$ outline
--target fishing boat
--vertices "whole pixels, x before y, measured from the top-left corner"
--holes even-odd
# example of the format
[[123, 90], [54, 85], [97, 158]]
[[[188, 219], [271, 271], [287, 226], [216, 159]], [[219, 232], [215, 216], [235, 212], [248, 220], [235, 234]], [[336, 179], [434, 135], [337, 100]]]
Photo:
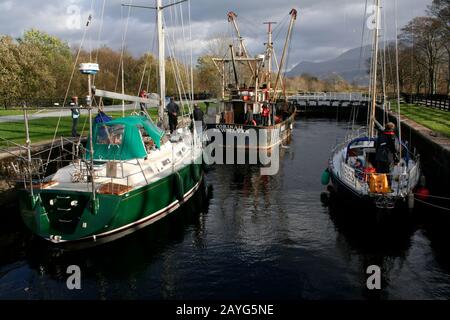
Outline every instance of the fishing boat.
[[[91, 86], [91, 77], [99, 71], [99, 65], [90, 63], [80, 65], [80, 72], [87, 75], [89, 84], [89, 91], [86, 108], [89, 113], [89, 135], [86, 146], [74, 143], [72, 148], [64, 147], [73, 158], [53, 174], [45, 176], [47, 166], [41, 158], [34, 158], [28, 148], [28, 156], [17, 160], [12, 166], [16, 174], [23, 182], [24, 186], [20, 191], [20, 212], [27, 227], [36, 235], [53, 243], [70, 247], [87, 246], [113, 240], [134, 232], [166, 216], [177, 209], [199, 189], [203, 178], [202, 165], [202, 146], [196, 134], [187, 127], [180, 127], [170, 135], [164, 126], [165, 88], [165, 59], [163, 23], [163, 11], [167, 6], [163, 6], [160, 0], [156, 0], [156, 6], [158, 31], [159, 53], [159, 118], [158, 125], [153, 122], [147, 112], [96, 123], [92, 119], [93, 101], [96, 97], [106, 97], [139, 103], [151, 104], [148, 98], [130, 96], [98, 89]], [[61, 137], [61, 145], [67, 146], [68, 139]], [[27, 117], [25, 117], [28, 146], [29, 142]]]
[[[329, 159], [328, 167], [322, 177], [322, 183], [327, 184], [331, 181], [329, 188], [337, 199], [344, 200], [351, 204], [360, 205], [365, 208], [374, 208], [391, 210], [406, 207], [412, 208], [414, 204], [414, 190], [418, 185], [421, 179], [420, 158], [418, 154], [409, 149], [407, 142], [402, 140], [401, 129], [400, 110], [398, 110], [397, 125], [398, 134], [395, 138], [395, 148], [398, 159], [391, 164], [389, 172], [377, 173], [376, 153], [378, 148], [383, 147], [377, 141], [378, 137], [385, 132], [385, 125], [377, 121], [376, 116], [378, 101], [377, 85], [379, 34], [380, 9], [377, 9], [374, 31], [374, 48], [372, 57], [370, 94], [371, 98], [369, 106], [368, 119], [368, 126], [354, 130], [346, 137], [344, 141], [335, 146]], [[376, 0], [376, 8], [380, 8], [380, 1]], [[385, 104], [385, 99], [383, 98], [381, 104]], [[400, 106], [400, 100], [398, 96], [398, 106]], [[396, 132], [388, 132], [394, 136]]]
[[[206, 126], [209, 132], [222, 134], [222, 147], [227, 148], [251, 150], [270, 150], [290, 138], [295, 116], [295, 108], [288, 103], [283, 76], [283, 71], [286, 62], [295, 21], [297, 17], [297, 10], [291, 9], [287, 34], [280, 61], [276, 59], [272, 34], [274, 22], [265, 22], [268, 26], [268, 38], [264, 53], [253, 57], [249, 53], [246, 47], [237, 22], [237, 15], [233, 12], [227, 13], [228, 21], [233, 24], [239, 43], [237, 51], [234, 45], [230, 44], [227, 57], [217, 57], [212, 59], [222, 80], [222, 91], [220, 103], [216, 105], [209, 105], [205, 118]], [[274, 76], [272, 68], [273, 60], [278, 68], [274, 83], [272, 83]], [[250, 85], [245, 84], [245, 73], [250, 74]]]

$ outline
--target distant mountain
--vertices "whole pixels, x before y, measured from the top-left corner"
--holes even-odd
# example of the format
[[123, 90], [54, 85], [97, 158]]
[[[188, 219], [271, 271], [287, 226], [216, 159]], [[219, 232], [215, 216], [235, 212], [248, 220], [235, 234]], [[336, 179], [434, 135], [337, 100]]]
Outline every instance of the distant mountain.
[[331, 60], [320, 62], [311, 62], [305, 61], [298, 64], [290, 71], [286, 74], [289, 77], [299, 76], [306, 73], [321, 79], [326, 78], [331, 75], [336, 74], [340, 76], [348, 82], [360, 85], [368, 85], [369, 81], [369, 76], [367, 70], [367, 62], [371, 55], [371, 46], [364, 46], [362, 49], [362, 57], [361, 54], [361, 48], [357, 48], [349, 50], [336, 58]]

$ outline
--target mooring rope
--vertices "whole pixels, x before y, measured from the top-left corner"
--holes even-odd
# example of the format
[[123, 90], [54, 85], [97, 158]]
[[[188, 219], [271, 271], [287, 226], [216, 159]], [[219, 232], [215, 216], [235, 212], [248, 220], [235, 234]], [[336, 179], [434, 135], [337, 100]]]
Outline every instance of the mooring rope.
[[[450, 200], [450, 198], [446, 197], [440, 196], [426, 195], [426, 197], [434, 198], [439, 199], [446, 200]], [[425, 196], [417, 193], [414, 193], [414, 195]]]
[[443, 210], [448, 211], [450, 211], [450, 208], [443, 207], [438, 205], [433, 204], [417, 198], [416, 196], [415, 199], [415, 200], [427, 205]]

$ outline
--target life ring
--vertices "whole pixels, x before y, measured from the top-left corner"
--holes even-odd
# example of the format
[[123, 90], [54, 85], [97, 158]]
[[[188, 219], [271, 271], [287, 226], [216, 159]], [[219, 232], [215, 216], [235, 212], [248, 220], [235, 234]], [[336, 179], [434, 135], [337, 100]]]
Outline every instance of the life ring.
[[183, 178], [178, 171], [173, 175], [174, 183], [173, 181], [174, 189], [174, 194], [176, 199], [180, 201], [182, 201], [184, 198], [184, 183]]
[[201, 177], [200, 166], [201, 165], [196, 164], [192, 164], [191, 167], [191, 172], [192, 178], [193, 178], [195, 182], [199, 181]]

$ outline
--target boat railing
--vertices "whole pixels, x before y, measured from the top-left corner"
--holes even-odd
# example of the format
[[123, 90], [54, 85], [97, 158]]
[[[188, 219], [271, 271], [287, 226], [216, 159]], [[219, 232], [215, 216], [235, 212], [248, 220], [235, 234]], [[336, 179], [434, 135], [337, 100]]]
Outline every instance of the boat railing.
[[13, 141], [0, 137], [0, 152], [5, 154], [9, 154], [13, 156], [20, 157], [25, 157], [30, 149], [29, 147], [22, 145], [19, 144]]
[[[398, 195], [404, 195], [408, 194], [411, 190], [412, 186], [415, 186], [419, 178], [418, 175], [418, 170], [419, 164], [415, 163], [413, 167], [408, 170], [404, 170], [400, 173], [369, 173], [363, 170], [365, 169], [352, 168], [354, 171], [354, 180], [353, 187], [357, 189], [365, 190], [367, 193], [372, 195], [383, 194], [383, 192], [378, 192], [380, 193], [370, 191], [369, 180], [369, 176], [378, 176], [382, 175], [386, 176], [390, 190], [390, 192], [385, 192], [384, 194], [388, 193]], [[347, 179], [347, 182], [350, 183], [352, 179]], [[403, 167], [397, 167], [401, 169]]]
[[30, 159], [21, 157], [17, 157], [17, 158], [11, 161], [6, 162], [2, 162], [0, 166], [0, 174], [5, 181], [12, 185], [23, 184], [25, 189], [29, 189], [32, 188], [32, 185], [39, 185], [44, 183], [45, 177], [45, 166], [43, 160], [40, 158], [32, 158]]
[[367, 128], [365, 127], [360, 127], [352, 132], [352, 133], [346, 135], [343, 141], [335, 144], [331, 151], [332, 151], [332, 155], [333, 155], [340, 150], [351, 141], [355, 139], [360, 138], [366, 135], [366, 132]]

